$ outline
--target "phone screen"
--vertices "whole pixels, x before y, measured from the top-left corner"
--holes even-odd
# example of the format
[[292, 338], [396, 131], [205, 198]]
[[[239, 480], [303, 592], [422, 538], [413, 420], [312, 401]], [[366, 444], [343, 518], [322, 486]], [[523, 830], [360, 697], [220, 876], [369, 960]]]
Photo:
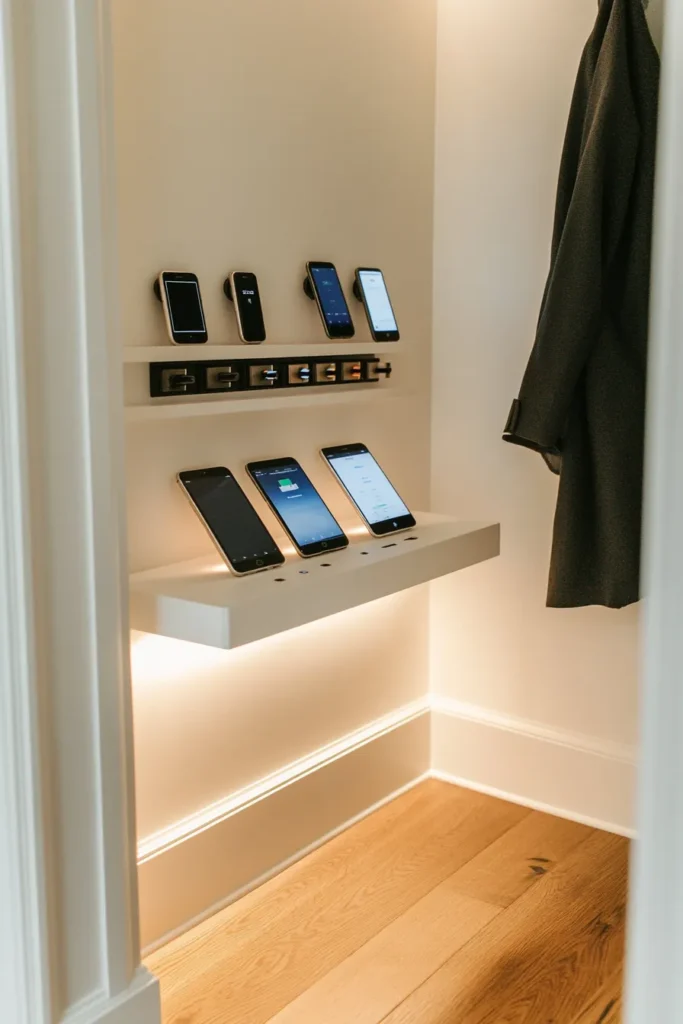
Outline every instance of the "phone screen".
[[263, 342], [266, 338], [266, 332], [256, 277], [253, 273], [237, 272], [233, 274], [235, 297], [238, 307], [243, 340], [249, 342]]
[[271, 565], [283, 564], [284, 557], [248, 499], [230, 472], [222, 468], [180, 474], [180, 480], [193, 501], [217, 542], [236, 572], [245, 572]]
[[367, 523], [372, 527], [384, 526], [382, 533], [415, 525], [415, 520], [387, 477], [372, 455], [366, 447], [358, 445], [345, 448], [323, 450], [326, 459]]
[[375, 334], [398, 334], [398, 327], [388, 293], [382, 272], [378, 270], [362, 270], [358, 270], [358, 275], [365, 299], [366, 308], [372, 329]]
[[206, 332], [206, 328], [198, 282], [193, 280], [170, 280], [165, 278], [164, 283], [171, 326], [174, 334], [194, 334]]
[[332, 266], [317, 265], [311, 264], [310, 271], [316, 292], [318, 296], [322, 313], [327, 327], [331, 334], [339, 334], [343, 336], [352, 336], [354, 331], [352, 320], [336, 269]]
[[314, 553], [346, 545], [345, 535], [302, 468], [294, 460], [284, 460], [280, 463], [256, 464], [249, 467], [255, 481], [277, 513], [299, 549], [307, 553]]

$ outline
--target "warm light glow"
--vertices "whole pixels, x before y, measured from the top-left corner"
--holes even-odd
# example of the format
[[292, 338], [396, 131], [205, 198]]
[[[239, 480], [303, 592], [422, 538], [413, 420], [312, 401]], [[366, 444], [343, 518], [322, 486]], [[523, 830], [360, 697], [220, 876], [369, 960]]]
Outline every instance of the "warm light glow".
[[215, 668], [225, 661], [227, 655], [231, 653], [219, 649], [156, 635], [132, 631], [131, 636], [131, 669], [134, 682], [142, 680], [165, 679], [169, 681], [173, 679], [190, 678], [203, 670]]
[[362, 523], [349, 527], [345, 527], [345, 532], [349, 537], [368, 538], [371, 536], [366, 527]]
[[392, 635], [397, 609], [401, 603], [412, 599], [409, 593], [398, 593], [361, 605], [230, 650], [226, 650], [137, 631], [131, 631], [131, 666], [134, 685], [154, 684], [169, 685], [173, 682], [190, 685], [203, 673], [218, 670], [233, 672], [254, 663], [254, 659], [276, 655], [283, 660], [292, 655], [300, 657], [302, 651], [309, 652], [311, 657], [327, 657], [330, 650], [351, 635], [357, 639], [367, 633], [374, 637]]

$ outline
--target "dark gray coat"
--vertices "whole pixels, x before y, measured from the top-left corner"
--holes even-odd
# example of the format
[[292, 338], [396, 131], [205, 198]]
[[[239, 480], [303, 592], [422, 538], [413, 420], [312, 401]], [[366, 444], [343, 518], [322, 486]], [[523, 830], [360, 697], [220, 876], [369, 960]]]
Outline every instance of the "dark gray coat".
[[541, 453], [552, 470], [560, 475], [547, 604], [558, 608], [596, 604], [619, 607], [638, 601], [649, 293], [659, 62], [640, 0], [601, 0], [596, 26], [584, 50], [573, 99], [560, 172], [550, 270], [542, 305], [535, 342], [517, 401], [513, 405], [503, 438]]

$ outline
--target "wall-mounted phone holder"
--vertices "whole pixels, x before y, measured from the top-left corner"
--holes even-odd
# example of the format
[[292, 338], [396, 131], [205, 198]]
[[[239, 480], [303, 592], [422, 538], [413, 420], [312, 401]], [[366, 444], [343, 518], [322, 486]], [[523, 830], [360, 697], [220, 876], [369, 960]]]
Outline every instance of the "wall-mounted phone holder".
[[277, 386], [280, 382], [283, 370], [282, 367], [273, 362], [250, 362], [248, 365], [248, 388], [271, 388]]
[[287, 382], [289, 386], [305, 386], [310, 384], [313, 380], [313, 373], [311, 363], [302, 361], [289, 363], [287, 370]]
[[363, 301], [361, 290], [357, 279], [355, 277], [352, 286], [352, 292], [354, 296], [359, 302]]
[[168, 397], [174, 395], [186, 395], [196, 393], [198, 381], [197, 371], [192, 363], [186, 362], [179, 362], [170, 364], [150, 364], [150, 393], [160, 397]]
[[154, 294], [159, 302], [163, 301], [162, 300], [160, 285], [158, 277], [153, 280], [153, 290]]
[[287, 359], [255, 359], [184, 361], [149, 364], [150, 396], [154, 398], [251, 391], [267, 391], [316, 386], [331, 386], [355, 384], [377, 384], [382, 376], [389, 378], [392, 372], [391, 362], [381, 365], [378, 357], [345, 355], [338, 357], [295, 357]]
[[223, 290], [226, 297], [229, 301], [233, 302], [234, 300], [230, 278], [229, 277], [224, 280], [223, 286]]
[[203, 363], [204, 380], [204, 389], [206, 393], [228, 392], [242, 389], [244, 377], [244, 367], [236, 363], [226, 362]]
[[393, 370], [392, 364], [388, 361], [382, 366], [378, 359], [369, 359], [365, 368], [366, 378], [371, 381], [379, 380], [381, 375], [388, 379], [391, 377]]
[[310, 300], [315, 301], [315, 296], [311, 282], [308, 274], [303, 281], [303, 290], [305, 294]]

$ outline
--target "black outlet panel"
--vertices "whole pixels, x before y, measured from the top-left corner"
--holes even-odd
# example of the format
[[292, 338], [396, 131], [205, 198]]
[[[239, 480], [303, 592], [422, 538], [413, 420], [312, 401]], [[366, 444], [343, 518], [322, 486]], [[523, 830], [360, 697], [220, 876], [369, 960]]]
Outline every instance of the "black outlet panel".
[[356, 384], [377, 384], [383, 376], [387, 378], [393, 373], [391, 363], [382, 364], [376, 356], [355, 356], [351, 354], [332, 357], [303, 355], [286, 359], [260, 358], [228, 360], [187, 360], [149, 364], [150, 394], [152, 398], [252, 391], [268, 392], [285, 389]]

